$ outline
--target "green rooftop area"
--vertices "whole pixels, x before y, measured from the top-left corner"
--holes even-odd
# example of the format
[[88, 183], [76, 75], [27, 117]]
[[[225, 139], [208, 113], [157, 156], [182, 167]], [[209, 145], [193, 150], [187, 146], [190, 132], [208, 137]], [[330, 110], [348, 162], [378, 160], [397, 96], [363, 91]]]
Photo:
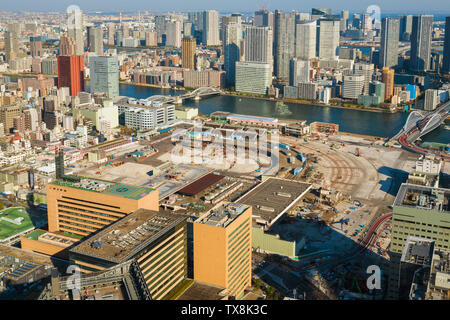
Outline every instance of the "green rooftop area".
[[127, 185], [120, 183], [110, 181], [106, 181], [97, 179], [80, 177], [74, 176], [66, 176], [65, 179], [58, 179], [49, 183], [55, 185], [62, 186], [100, 193], [109, 194], [114, 196], [137, 200], [151, 193], [154, 189], [146, 187]]
[[0, 211], [0, 241], [4, 240], [15, 235], [23, 232], [34, 227], [31, 219], [26, 211], [25, 207], [11, 207]]
[[37, 230], [34, 230], [26, 235], [25, 237], [30, 239], [35, 240], [37, 241], [40, 235], [41, 235], [47, 232], [47, 231], [39, 229], [35, 229]]

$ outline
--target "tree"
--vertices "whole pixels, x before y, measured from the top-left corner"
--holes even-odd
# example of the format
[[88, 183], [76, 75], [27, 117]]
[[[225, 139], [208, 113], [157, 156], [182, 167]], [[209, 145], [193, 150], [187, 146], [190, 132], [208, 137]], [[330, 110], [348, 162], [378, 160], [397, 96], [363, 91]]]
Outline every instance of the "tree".
[[258, 290], [260, 289], [261, 285], [261, 279], [257, 278], [259, 279], [256, 279], [255, 284], [255, 289]]

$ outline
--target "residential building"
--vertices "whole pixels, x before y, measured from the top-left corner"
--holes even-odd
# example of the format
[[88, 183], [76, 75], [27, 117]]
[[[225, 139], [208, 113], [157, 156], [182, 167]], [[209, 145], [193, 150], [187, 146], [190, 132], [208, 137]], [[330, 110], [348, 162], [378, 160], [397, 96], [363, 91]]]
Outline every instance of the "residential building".
[[433, 15], [419, 15], [413, 17], [412, 26], [411, 43], [410, 66], [410, 70], [414, 72], [421, 72], [426, 71], [430, 69], [431, 49], [432, 28], [433, 22]]
[[383, 18], [381, 26], [381, 34], [380, 55], [379, 67], [383, 67], [396, 67], [398, 64], [398, 53], [399, 31], [399, 20], [395, 18]]
[[184, 37], [182, 40], [182, 68], [191, 70], [195, 69], [195, 65], [196, 43], [196, 39], [192, 37]]
[[357, 99], [360, 94], [362, 94], [364, 86], [365, 79], [363, 75], [359, 76], [351, 75], [353, 76], [344, 76], [344, 79], [342, 93], [342, 97], [348, 99]]
[[316, 57], [316, 45], [317, 25], [317, 21], [302, 21], [296, 24], [295, 37], [295, 57], [300, 59], [307, 60], [312, 59]]

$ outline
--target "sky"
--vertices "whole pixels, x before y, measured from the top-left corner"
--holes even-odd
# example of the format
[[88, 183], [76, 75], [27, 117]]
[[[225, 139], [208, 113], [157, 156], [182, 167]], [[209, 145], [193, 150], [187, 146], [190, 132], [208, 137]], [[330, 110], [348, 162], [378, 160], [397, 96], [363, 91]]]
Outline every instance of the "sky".
[[77, 5], [84, 11], [93, 11], [116, 12], [121, 10], [130, 12], [139, 10], [143, 11], [147, 10], [151, 13], [157, 13], [173, 11], [193, 11], [213, 9], [223, 12], [252, 12], [264, 6], [270, 10], [280, 9], [284, 11], [297, 10], [300, 12], [310, 12], [311, 7], [322, 8], [332, 8], [333, 12], [337, 13], [344, 9], [354, 12], [365, 12], [367, 7], [371, 5], [378, 5], [383, 13], [429, 13], [450, 14], [450, 9], [449, 0], [337, 0], [316, 0], [312, 1], [298, 0], [170, 0], [166, 1], [154, 0], [37, 0], [25, 0], [3, 1], [0, 11], [64, 11], [70, 5]]

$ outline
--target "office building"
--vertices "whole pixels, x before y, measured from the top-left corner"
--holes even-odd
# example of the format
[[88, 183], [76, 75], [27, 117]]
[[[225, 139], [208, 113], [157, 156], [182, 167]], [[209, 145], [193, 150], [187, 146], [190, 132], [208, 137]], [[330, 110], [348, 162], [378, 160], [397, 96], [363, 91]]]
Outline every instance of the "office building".
[[101, 271], [132, 260], [136, 265], [139, 277], [145, 286], [152, 300], [163, 300], [171, 294], [187, 277], [187, 225], [185, 217], [170, 212], [161, 212], [143, 209], [139, 209], [107, 227], [91, 237], [78, 243], [69, 250], [70, 261], [79, 266], [83, 273], [89, 273]]
[[338, 58], [337, 51], [339, 46], [340, 32], [340, 21], [333, 19], [322, 19], [318, 21], [319, 25], [319, 29], [318, 36], [319, 34], [318, 43], [318, 57], [321, 59], [332, 59], [334, 60]]
[[410, 39], [412, 31], [412, 22], [413, 16], [411, 15], [402, 15], [398, 17], [399, 19], [399, 40], [402, 41], [410, 41]]
[[268, 63], [256, 62], [236, 62], [236, 76], [235, 89], [237, 92], [241, 92], [264, 95], [267, 94], [268, 88], [272, 85], [271, 67]]
[[90, 61], [90, 79], [91, 93], [101, 92], [106, 93], [109, 98], [114, 98], [119, 96], [119, 72], [118, 61], [117, 56], [100, 56], [96, 57], [91, 57], [89, 63]]
[[368, 95], [369, 93], [369, 84], [372, 80], [372, 78], [374, 71], [374, 66], [375, 65], [367, 63], [359, 62], [354, 64], [354, 74], [358, 76], [363, 76], [364, 78], [363, 94]]
[[440, 100], [439, 98], [438, 91], [434, 89], [427, 89], [426, 91], [425, 89], [424, 104], [424, 110], [428, 111], [432, 111], [435, 110]]
[[245, 61], [250, 62], [260, 62], [267, 63], [273, 66], [273, 30], [269, 27], [262, 27], [248, 26], [245, 30]]
[[295, 13], [284, 13], [276, 9], [275, 14], [274, 46], [275, 44], [274, 53], [274, 74], [281, 82], [288, 82], [289, 78], [289, 71], [290, 61], [295, 55]]
[[381, 40], [380, 49], [379, 64], [380, 68], [385, 67], [396, 67], [398, 64], [398, 53], [399, 31], [399, 20], [394, 18], [383, 18], [381, 26]]
[[227, 84], [229, 86], [234, 86], [235, 82], [235, 74], [236, 62], [240, 60], [240, 50], [242, 39], [242, 27], [240, 23], [231, 22], [224, 25], [223, 39], [224, 57], [224, 67], [226, 72]]
[[142, 187], [127, 185], [119, 183], [80, 177], [71, 176], [66, 178], [54, 180], [47, 184], [47, 194], [48, 228], [49, 232], [63, 232], [80, 237], [84, 237], [101, 229], [139, 209], [158, 210], [158, 190]]
[[211, 46], [217, 46], [220, 44], [219, 35], [219, 15], [218, 11], [214, 10], [208, 10], [203, 12], [203, 22], [202, 41], [204, 45]]
[[225, 87], [226, 79], [226, 71], [208, 70], [186, 70], [183, 72], [184, 82], [184, 87], [188, 88], [192, 88], [209, 87], [221, 88]]
[[68, 56], [75, 55], [76, 49], [76, 47], [75, 42], [73, 38], [66, 35], [66, 34], [62, 34], [60, 38], [59, 51], [59, 55], [66, 56]]
[[349, 16], [349, 12], [348, 10], [344, 10], [342, 11], [341, 12], [341, 17], [340, 30], [341, 32], [345, 32], [347, 31], [347, 27]]
[[251, 285], [252, 237], [252, 207], [242, 204], [221, 202], [212, 209], [204, 214], [194, 221], [193, 228], [194, 280], [208, 283], [219, 286], [224, 287], [228, 290], [228, 294], [238, 299], [242, 297], [245, 289]]
[[22, 114], [22, 110], [20, 106], [16, 105], [7, 105], [9, 106], [4, 106], [0, 107], [0, 123], [3, 124], [3, 128], [5, 133], [10, 133], [10, 131], [14, 126], [14, 118], [19, 116]]
[[195, 69], [195, 65], [196, 45], [196, 39], [192, 37], [184, 37], [182, 40], [182, 68], [191, 70]]
[[175, 105], [157, 105], [153, 106], [139, 105], [135, 103], [126, 103], [120, 102], [118, 105], [119, 119], [123, 118], [124, 120], [123, 124], [128, 127], [140, 130], [148, 130], [161, 127], [175, 120]]
[[30, 54], [33, 58], [37, 57], [41, 57], [43, 52], [42, 51], [42, 38], [40, 37], [30, 37]]
[[101, 56], [103, 55], [103, 31], [101, 27], [88, 27], [88, 51], [96, 53], [96, 55]]
[[158, 39], [157, 32], [150, 31], [146, 31], [145, 34], [145, 45], [147, 46], [154, 47], [158, 45]]
[[254, 26], [259, 27], [270, 27], [273, 31], [274, 29], [274, 13], [266, 10], [260, 10], [255, 12]]
[[66, 87], [70, 88], [70, 96], [76, 96], [79, 92], [84, 91], [84, 73], [83, 56], [58, 56], [57, 60], [58, 66], [58, 88]]
[[6, 62], [10, 63], [9, 62], [17, 57], [18, 51], [18, 41], [17, 34], [11, 31], [6, 31], [4, 37], [4, 47]]
[[181, 29], [181, 25], [180, 21], [176, 20], [174, 21], [168, 22], [166, 26], [167, 33], [166, 34], [166, 46], [176, 47], [177, 48], [181, 47], [181, 36], [182, 38]]
[[115, 33], [115, 24], [113, 23], [108, 23], [107, 26], [107, 44], [110, 46], [114, 46], [115, 42], [114, 43]]
[[445, 29], [444, 50], [443, 54], [443, 58], [442, 71], [445, 73], [450, 73], [450, 15], [446, 17]]
[[421, 72], [426, 71], [430, 69], [431, 49], [432, 28], [433, 22], [433, 15], [419, 15], [413, 17], [412, 27], [411, 42], [411, 47], [410, 70], [414, 72]]
[[75, 50], [73, 54], [78, 56], [82, 56], [84, 52], [84, 46], [83, 23], [83, 19], [82, 12], [79, 8], [70, 7], [71, 11], [67, 13], [67, 24], [68, 36], [74, 40]]
[[363, 93], [363, 90], [365, 81], [365, 77], [363, 75], [357, 76], [352, 76], [354, 75], [350, 76], [344, 76], [344, 80], [342, 90], [342, 97], [346, 99], [357, 99], [359, 95]]
[[394, 78], [395, 72], [394, 70], [387, 67], [382, 68], [382, 81], [385, 85], [385, 98], [384, 98], [386, 101], [391, 99], [394, 94]]
[[303, 21], [296, 24], [295, 39], [295, 57], [299, 59], [307, 60], [312, 59], [316, 57], [316, 44], [317, 26], [316, 21]]
[[296, 86], [300, 82], [305, 83], [310, 82], [310, 74], [312, 70], [310, 66], [310, 61], [308, 60], [303, 60], [296, 58], [292, 58], [290, 64], [290, 74], [289, 85], [292, 86]]

